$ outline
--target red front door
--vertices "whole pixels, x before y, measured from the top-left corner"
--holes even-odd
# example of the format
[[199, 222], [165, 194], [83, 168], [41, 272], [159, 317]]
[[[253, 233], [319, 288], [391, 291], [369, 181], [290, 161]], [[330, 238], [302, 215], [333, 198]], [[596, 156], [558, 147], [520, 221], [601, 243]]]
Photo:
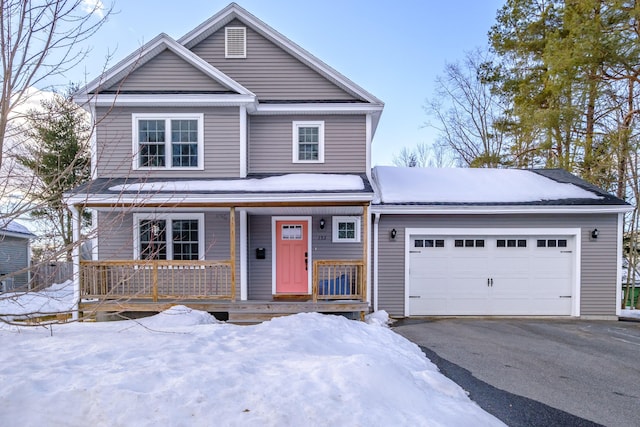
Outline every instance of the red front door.
[[276, 232], [276, 293], [284, 293], [305, 294], [309, 294], [308, 281], [308, 270], [309, 266], [308, 247], [308, 224], [306, 220], [280, 220], [275, 222]]

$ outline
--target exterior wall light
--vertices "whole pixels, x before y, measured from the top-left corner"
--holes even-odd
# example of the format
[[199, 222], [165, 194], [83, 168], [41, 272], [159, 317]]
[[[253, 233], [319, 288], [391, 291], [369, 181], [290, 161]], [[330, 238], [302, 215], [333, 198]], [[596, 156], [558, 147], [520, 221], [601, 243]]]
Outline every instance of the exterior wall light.
[[319, 223], [319, 227], [320, 229], [324, 229], [325, 227], [325, 219], [323, 218], [321, 219], [320, 219]]
[[599, 235], [599, 233], [598, 229], [593, 229], [595, 230], [592, 230], [591, 234], [591, 238], [593, 239], [597, 239]]
[[391, 239], [395, 239], [397, 235], [397, 231], [394, 227], [390, 232], [390, 237]]

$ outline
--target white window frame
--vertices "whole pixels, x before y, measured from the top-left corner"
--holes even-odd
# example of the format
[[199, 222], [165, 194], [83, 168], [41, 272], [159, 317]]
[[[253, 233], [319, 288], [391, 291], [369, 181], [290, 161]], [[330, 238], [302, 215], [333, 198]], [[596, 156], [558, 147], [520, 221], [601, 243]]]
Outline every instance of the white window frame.
[[[333, 216], [332, 219], [332, 242], [337, 243], [351, 242], [352, 243], [359, 243], [361, 240], [360, 236], [361, 234], [361, 218], [357, 216]], [[354, 238], [340, 238], [338, 231], [339, 223], [354, 223], [355, 227], [355, 234]]]
[[[235, 59], [239, 59], [246, 58], [247, 47], [246, 42], [246, 27], [228, 26], [230, 27], [225, 27], [225, 58]], [[229, 45], [228, 41], [229, 37], [229, 30], [243, 30], [243, 55], [233, 55], [229, 53]]]
[[[132, 140], [133, 156], [132, 170], [139, 170], [204, 170], [204, 114], [200, 113], [181, 113], [165, 114], [143, 113], [132, 113]], [[172, 166], [171, 120], [197, 120], [198, 124], [198, 133], [197, 150], [198, 162], [197, 166]], [[165, 166], [140, 166], [140, 155], [139, 127], [138, 125], [140, 120], [165, 120]]]
[[[292, 159], [293, 163], [324, 163], [324, 121], [293, 121], [292, 126], [292, 144], [293, 142]], [[299, 153], [298, 130], [301, 127], [318, 127], [318, 160], [299, 160]]]
[[140, 221], [145, 220], [164, 220], [168, 223], [166, 233], [167, 239], [166, 243], [167, 247], [166, 252], [167, 260], [173, 260], [173, 239], [172, 220], [198, 220], [198, 260], [204, 260], [205, 233], [204, 230], [204, 213], [133, 213], [134, 250], [133, 253], [134, 259], [139, 260], [141, 247], [140, 236]]

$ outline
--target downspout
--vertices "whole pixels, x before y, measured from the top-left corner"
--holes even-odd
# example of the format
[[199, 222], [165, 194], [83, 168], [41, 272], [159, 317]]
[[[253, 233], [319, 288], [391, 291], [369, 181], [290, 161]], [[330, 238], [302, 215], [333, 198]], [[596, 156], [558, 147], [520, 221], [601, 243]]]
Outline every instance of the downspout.
[[379, 241], [378, 236], [380, 213], [376, 212], [374, 217], [373, 236], [373, 258], [372, 262], [373, 266], [373, 294], [374, 302], [373, 306], [374, 312], [378, 310], [378, 287], [379, 273], [378, 275], [379, 268], [378, 264], [379, 248]]

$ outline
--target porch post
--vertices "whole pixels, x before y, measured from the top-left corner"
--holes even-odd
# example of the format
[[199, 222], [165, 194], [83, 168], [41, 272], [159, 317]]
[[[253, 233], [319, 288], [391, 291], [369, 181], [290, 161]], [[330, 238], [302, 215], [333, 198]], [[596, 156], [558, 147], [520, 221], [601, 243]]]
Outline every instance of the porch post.
[[80, 275], [80, 251], [81, 239], [80, 235], [81, 229], [81, 217], [79, 208], [75, 205], [71, 205], [70, 207], [72, 214], [72, 238], [73, 242], [72, 255], [73, 277], [73, 297], [74, 305], [72, 315], [72, 320], [78, 320], [79, 316], [79, 305], [81, 292], [80, 291], [81, 282]]
[[367, 292], [369, 283], [368, 279], [369, 263], [369, 216], [368, 204], [363, 206], [363, 224], [362, 229], [363, 237], [362, 235], [363, 257], [363, 273], [362, 296], [362, 301], [368, 301], [368, 292]]
[[231, 273], [231, 300], [234, 301], [236, 300], [236, 243], [235, 220], [235, 207], [231, 207], [230, 210], [230, 251]]

